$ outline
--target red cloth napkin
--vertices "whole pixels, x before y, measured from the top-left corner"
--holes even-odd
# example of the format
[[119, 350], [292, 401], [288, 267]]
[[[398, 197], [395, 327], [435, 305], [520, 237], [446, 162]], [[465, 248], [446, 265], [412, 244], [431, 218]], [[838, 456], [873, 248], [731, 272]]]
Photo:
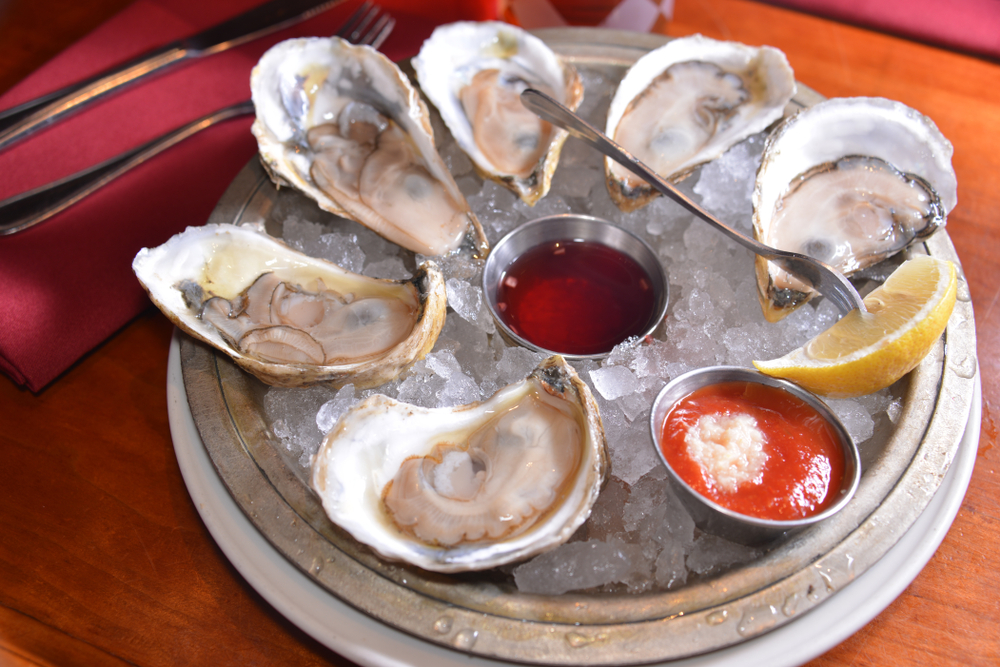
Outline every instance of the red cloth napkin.
[[[188, 226], [203, 224], [232, 179], [256, 152], [256, 142], [249, 130], [253, 118], [248, 116], [219, 124], [173, 147], [42, 224], [13, 236], [0, 238], [0, 368], [17, 383], [37, 392], [150, 304], [131, 270], [131, 261], [141, 248], [159, 245]], [[0, 153], [0, 198], [8, 197], [82, 170], [222, 107], [248, 98], [250, 70], [269, 46], [289, 37], [333, 34], [360, 4], [360, 0], [347, 1], [305, 22], [234, 49], [197, 60], [127, 88]], [[139, 0], [0, 97], [1, 110], [83, 78], [160, 45], [196, 32], [256, 5], [262, 0]], [[394, 61], [414, 55], [436, 24], [463, 18], [489, 18], [490, 2], [446, 2], [419, 9], [423, 15], [407, 15], [416, 3], [391, 0], [379, 3], [398, 17], [397, 27], [381, 50]]]

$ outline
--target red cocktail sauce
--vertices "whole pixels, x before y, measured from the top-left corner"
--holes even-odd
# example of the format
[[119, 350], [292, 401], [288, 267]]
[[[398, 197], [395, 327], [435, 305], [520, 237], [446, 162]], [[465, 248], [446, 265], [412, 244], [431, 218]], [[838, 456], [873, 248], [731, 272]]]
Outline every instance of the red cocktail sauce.
[[534, 247], [515, 259], [501, 277], [496, 297], [500, 317], [513, 332], [541, 348], [565, 354], [589, 355], [607, 352], [630, 336], [642, 335], [649, 325], [655, 306], [655, 295], [652, 281], [641, 265], [629, 256], [611, 247], [591, 241], [563, 239]]
[[[770, 520], [793, 520], [816, 515], [837, 500], [845, 468], [843, 451], [830, 424], [813, 408], [800, 399], [781, 389], [750, 382], [728, 382], [704, 387], [686, 396], [671, 409], [662, 428], [659, 445], [671, 467], [685, 482], [703, 496], [724, 507], [743, 515]], [[700, 465], [688, 455], [684, 434], [702, 415], [750, 413], [765, 436], [764, 450], [768, 456], [759, 483], [744, 482], [732, 494], [713, 486]]]

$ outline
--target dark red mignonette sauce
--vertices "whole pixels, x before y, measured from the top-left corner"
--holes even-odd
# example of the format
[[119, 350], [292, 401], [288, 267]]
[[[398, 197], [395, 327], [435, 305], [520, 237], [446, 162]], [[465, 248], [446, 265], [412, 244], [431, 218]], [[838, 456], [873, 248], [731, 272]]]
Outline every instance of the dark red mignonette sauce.
[[[663, 426], [659, 445], [671, 467], [694, 490], [717, 504], [744, 515], [769, 520], [794, 520], [818, 514], [838, 499], [845, 468], [844, 454], [832, 426], [812, 407], [797, 397], [781, 389], [751, 382], [725, 382], [699, 389], [685, 397], [672, 408]], [[764, 450], [768, 457], [763, 469], [760, 483], [744, 482], [732, 494], [714, 486], [699, 464], [688, 455], [684, 436], [702, 415], [741, 413], [753, 416], [765, 437]]]
[[508, 327], [520, 337], [543, 349], [564, 354], [588, 355], [605, 353], [630, 336], [643, 335], [650, 324], [656, 298], [650, 277], [634, 259], [615, 249], [593, 241], [561, 239], [531, 248], [513, 261], [501, 277], [496, 300], [500, 316]]

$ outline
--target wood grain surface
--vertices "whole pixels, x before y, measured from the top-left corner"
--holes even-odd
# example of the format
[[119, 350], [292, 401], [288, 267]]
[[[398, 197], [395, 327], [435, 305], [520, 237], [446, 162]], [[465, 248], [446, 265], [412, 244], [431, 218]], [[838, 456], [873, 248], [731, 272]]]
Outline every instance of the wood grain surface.
[[[36, 396], [0, 378], [0, 665], [144, 665], [351, 665], [287, 622], [243, 580], [212, 540], [188, 494], [176, 463], [167, 422], [166, 361], [172, 325], [151, 308]], [[786, 52], [799, 80], [827, 96], [875, 95], [899, 100], [931, 116], [954, 145], [960, 204], [949, 217], [948, 230], [962, 261], [975, 307], [983, 406], [982, 432], [974, 476], [957, 519], [934, 558], [906, 591], [869, 625], [809, 665], [999, 665], [1000, 657], [1000, 485], [998, 479], [997, 416], [1000, 333], [1000, 64], [744, 0], [676, 0], [675, 15], [664, 31], [676, 36], [694, 33], [777, 47]], [[128, 3], [123, 0], [17, 0], [0, 5], [0, 93]]]

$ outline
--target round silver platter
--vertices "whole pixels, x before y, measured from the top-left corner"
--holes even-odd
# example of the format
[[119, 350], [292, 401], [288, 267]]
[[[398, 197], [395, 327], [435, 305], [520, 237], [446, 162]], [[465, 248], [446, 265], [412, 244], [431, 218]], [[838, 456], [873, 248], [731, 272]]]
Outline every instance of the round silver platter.
[[[774, 629], [813, 609], [880, 559], [919, 517], [941, 483], [957, 451], [972, 404], [977, 365], [972, 307], [964, 280], [959, 285], [959, 299], [943, 339], [919, 367], [891, 389], [904, 403], [895, 425], [883, 418], [862, 451], [863, 478], [855, 499], [836, 517], [791, 538], [755, 561], [713, 578], [703, 578], [676, 590], [645, 594], [573, 594], [546, 596], [520, 594], [504, 576], [490, 572], [449, 577], [383, 561], [332, 524], [265, 419], [262, 402], [267, 387], [232, 364], [226, 357], [185, 337], [180, 349], [184, 383], [195, 424], [221, 479], [254, 525], [286, 558], [331, 594], [387, 625], [430, 642], [476, 655], [514, 662], [557, 665], [619, 665], [665, 661], [724, 648]], [[665, 37], [575, 28], [537, 32], [560, 54], [576, 65], [619, 77], [641, 54], [664, 43]], [[210, 218], [209, 223], [263, 222], [274, 230], [285, 198], [302, 197], [291, 189], [276, 190], [254, 158], [235, 179]], [[946, 233], [938, 232], [922, 247], [928, 254], [959, 262]], [[822, 100], [817, 93], [801, 86], [788, 111]]]

